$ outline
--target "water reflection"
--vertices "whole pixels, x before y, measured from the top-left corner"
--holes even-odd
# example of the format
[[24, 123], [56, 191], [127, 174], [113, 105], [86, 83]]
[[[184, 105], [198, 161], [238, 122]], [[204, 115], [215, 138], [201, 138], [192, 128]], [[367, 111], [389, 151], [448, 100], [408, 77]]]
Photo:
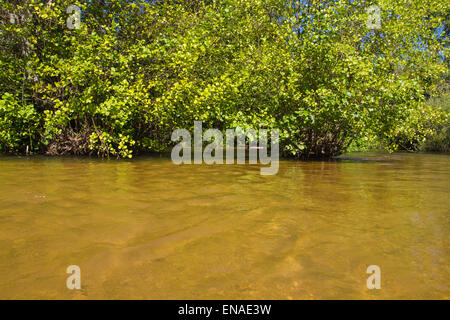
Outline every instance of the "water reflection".
[[[349, 160], [318, 162], [281, 161], [279, 173], [274, 176], [261, 176], [258, 165], [173, 165], [167, 158], [145, 157], [122, 161], [81, 158], [0, 157], [0, 298], [38, 298], [91, 299], [100, 298], [193, 299], [239, 298], [256, 299], [292, 299], [449, 298], [448, 201], [450, 157], [444, 155], [394, 154], [345, 155]], [[69, 291], [65, 285], [67, 265], [80, 265], [82, 273], [82, 291]], [[366, 289], [366, 267], [372, 264], [380, 265], [382, 272], [382, 290]]]

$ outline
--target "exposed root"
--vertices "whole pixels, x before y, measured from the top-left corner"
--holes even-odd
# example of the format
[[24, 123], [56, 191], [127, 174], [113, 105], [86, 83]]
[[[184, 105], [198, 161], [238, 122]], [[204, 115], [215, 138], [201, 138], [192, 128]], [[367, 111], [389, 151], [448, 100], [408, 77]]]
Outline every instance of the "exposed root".
[[64, 155], [68, 154], [75, 155], [91, 155], [93, 152], [89, 147], [90, 138], [91, 132], [89, 129], [85, 129], [79, 132], [75, 132], [72, 128], [64, 128], [61, 134], [55, 137], [48, 147], [46, 154], [51, 155]]

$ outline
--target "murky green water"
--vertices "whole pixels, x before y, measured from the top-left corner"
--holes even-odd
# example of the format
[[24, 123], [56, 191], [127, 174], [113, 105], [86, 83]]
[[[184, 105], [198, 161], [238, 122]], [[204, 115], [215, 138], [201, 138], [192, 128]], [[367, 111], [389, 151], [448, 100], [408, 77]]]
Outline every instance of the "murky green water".
[[[306, 162], [282, 161], [277, 176], [260, 176], [259, 166], [241, 165], [173, 165], [169, 159], [142, 157], [127, 161], [89, 159], [85, 158], [0, 157], [0, 298], [93, 299], [105, 298], [186, 299], [355, 299], [390, 298], [421, 299], [450, 297], [449, 206], [450, 156], [409, 154], [355, 154], [370, 161]], [[82, 290], [67, 290], [66, 285], [66, 268], [70, 265], [80, 265]], [[368, 290], [366, 269], [370, 264], [381, 267], [381, 290]]]

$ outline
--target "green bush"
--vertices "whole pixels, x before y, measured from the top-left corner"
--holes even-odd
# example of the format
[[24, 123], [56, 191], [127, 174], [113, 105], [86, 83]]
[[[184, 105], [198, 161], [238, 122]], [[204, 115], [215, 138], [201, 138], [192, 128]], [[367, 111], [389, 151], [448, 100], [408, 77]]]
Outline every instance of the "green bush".
[[420, 145], [420, 150], [430, 152], [450, 152], [450, 94], [448, 92], [440, 96], [429, 99], [429, 104], [438, 109], [444, 111], [445, 115], [445, 120], [441, 124], [436, 127], [435, 134], [427, 137], [425, 141]]
[[[396, 137], [402, 134], [411, 142], [431, 133], [424, 122], [438, 124], [440, 116], [430, 111], [424, 101], [427, 94], [432, 94], [449, 67], [441, 57], [448, 54], [447, 42], [434, 32], [443, 24], [450, 5], [440, 0], [422, 1], [381, 1], [381, 29], [368, 30], [366, 8], [373, 3], [361, 1], [230, 0], [218, 1], [183, 0], [179, 1], [137, 1], [125, 0], [97, 1], [50, 1], [26, 0], [21, 2], [0, 0], [0, 94], [3, 108], [0, 147], [4, 150], [23, 152], [28, 144], [33, 150], [56, 154], [93, 154], [122, 157], [145, 151], [161, 151], [171, 146], [170, 135], [177, 128], [192, 129], [195, 120], [204, 121], [204, 128], [279, 128], [283, 154], [297, 157], [329, 157], [345, 151], [352, 142], [381, 137], [390, 150], [397, 148]], [[82, 13], [81, 29], [69, 30], [66, 25], [68, 4], [80, 6]], [[16, 15], [15, 24], [7, 19], [12, 12]]]
[[38, 150], [38, 145], [39, 137], [36, 135], [39, 124], [39, 116], [33, 106], [28, 104], [24, 105], [15, 97], [8, 93], [4, 93], [0, 100], [0, 150], [3, 151], [13, 150], [17, 152], [36, 151]]

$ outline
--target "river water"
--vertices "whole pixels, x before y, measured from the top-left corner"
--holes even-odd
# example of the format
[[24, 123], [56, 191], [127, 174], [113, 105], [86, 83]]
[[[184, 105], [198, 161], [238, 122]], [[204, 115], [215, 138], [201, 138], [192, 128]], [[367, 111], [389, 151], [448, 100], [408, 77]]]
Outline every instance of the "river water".
[[[167, 157], [144, 156], [129, 160], [109, 160], [63, 157], [61, 158], [0, 156], [0, 298], [87, 299], [344, 299], [450, 299], [449, 207], [450, 155], [412, 154], [357, 153], [344, 155], [348, 160], [307, 162], [281, 161], [278, 175], [261, 176], [259, 165], [174, 165]], [[66, 286], [68, 265], [78, 265], [81, 270], [81, 290], [69, 290]], [[375, 264], [381, 269], [381, 289], [368, 290], [366, 268]]]

